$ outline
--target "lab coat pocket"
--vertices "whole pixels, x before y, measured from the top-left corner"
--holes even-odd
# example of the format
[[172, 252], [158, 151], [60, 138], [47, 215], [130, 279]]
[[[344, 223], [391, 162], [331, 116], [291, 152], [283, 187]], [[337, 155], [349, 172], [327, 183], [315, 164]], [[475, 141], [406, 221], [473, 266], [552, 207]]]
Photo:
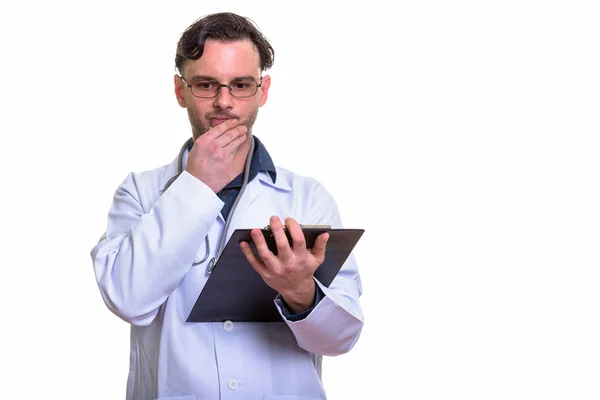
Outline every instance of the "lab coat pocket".
[[155, 400], [199, 400], [199, 399], [198, 395], [188, 395], [184, 396], [166, 397], [162, 397], [154, 399]]

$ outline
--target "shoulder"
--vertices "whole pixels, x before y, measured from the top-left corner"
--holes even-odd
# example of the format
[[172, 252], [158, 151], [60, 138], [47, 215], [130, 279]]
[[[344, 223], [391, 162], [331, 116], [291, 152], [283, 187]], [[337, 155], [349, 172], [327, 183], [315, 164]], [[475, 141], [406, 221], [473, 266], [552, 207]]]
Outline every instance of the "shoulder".
[[173, 162], [153, 169], [133, 172], [130, 172], [125, 178], [117, 190], [117, 193], [124, 194], [134, 197], [137, 201], [143, 205], [148, 205], [154, 203], [158, 198], [164, 189], [166, 183], [172, 175], [175, 175], [176, 171], [171, 171]]
[[165, 178], [168, 167], [168, 165], [165, 165], [149, 170], [147, 170], [130, 172], [124, 180], [123, 184], [128, 185], [133, 185], [138, 188], [146, 187], [158, 189], [160, 185]]
[[280, 185], [290, 186], [293, 199], [298, 204], [302, 204], [303, 212], [302, 220], [310, 224], [321, 224], [330, 225], [333, 227], [343, 227], [339, 214], [337, 203], [331, 194], [320, 181], [313, 177], [300, 175], [284, 168], [276, 167], [277, 171], [277, 180], [281, 180]]
[[321, 186], [320, 182], [316, 178], [308, 176], [301, 175], [287, 169], [277, 166], [276, 167], [277, 175], [277, 179], [293, 188], [304, 187], [311, 187], [315, 188]]
[[287, 169], [277, 166], [276, 165], [277, 177], [277, 181], [281, 180], [280, 184], [282, 185], [289, 186], [294, 193], [303, 193], [312, 196], [319, 196], [331, 198], [331, 195], [320, 181], [314, 177], [301, 175]]

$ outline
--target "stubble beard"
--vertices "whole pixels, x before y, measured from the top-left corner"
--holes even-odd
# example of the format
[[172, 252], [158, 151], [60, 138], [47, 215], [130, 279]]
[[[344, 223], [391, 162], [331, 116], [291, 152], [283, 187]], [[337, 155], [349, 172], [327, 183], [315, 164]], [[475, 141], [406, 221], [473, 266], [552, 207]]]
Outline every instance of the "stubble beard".
[[[212, 128], [209, 121], [212, 118], [218, 117], [223, 118], [235, 118], [240, 119], [239, 115], [224, 113], [215, 113], [207, 114], [203, 119], [197, 111], [187, 108], [189, 118], [192, 129], [193, 138], [195, 140]], [[250, 114], [247, 119], [242, 121], [242, 124], [246, 126], [248, 130], [248, 138], [252, 133], [252, 128], [258, 116], [258, 107], [255, 107]]]

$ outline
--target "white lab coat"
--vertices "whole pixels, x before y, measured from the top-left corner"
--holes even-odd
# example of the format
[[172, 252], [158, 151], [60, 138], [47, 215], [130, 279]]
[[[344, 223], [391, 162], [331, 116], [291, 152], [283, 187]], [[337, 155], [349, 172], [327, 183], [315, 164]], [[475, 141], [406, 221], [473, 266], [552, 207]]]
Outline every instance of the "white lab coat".
[[[126, 396], [128, 400], [174, 399], [183, 400], [201, 399], [288, 400], [326, 399], [321, 380], [321, 355], [337, 355], [349, 351], [358, 339], [364, 323], [359, 298], [362, 289], [358, 271], [352, 254], [328, 288], [318, 283], [325, 296], [309, 315], [302, 320], [273, 323], [186, 323], [187, 318], [208, 277], [207, 262], [215, 255], [224, 227], [224, 220], [220, 213], [223, 203], [210, 188], [184, 171], [161, 196], [165, 183], [177, 173], [177, 159], [172, 164], [150, 171], [130, 174], [116, 191], [109, 213], [107, 231], [91, 253], [96, 277], [102, 297], [110, 310], [131, 325], [130, 369]], [[303, 224], [327, 224], [335, 228], [342, 227], [335, 200], [317, 181], [277, 167], [277, 183], [264, 171], [249, 183], [232, 218], [227, 237], [237, 228], [260, 228], [266, 226], [271, 216], [292, 217]], [[192, 268], [192, 262], [205, 256], [205, 235], [210, 237], [210, 255], [207, 261]], [[274, 303], [282, 313], [278, 298]]]

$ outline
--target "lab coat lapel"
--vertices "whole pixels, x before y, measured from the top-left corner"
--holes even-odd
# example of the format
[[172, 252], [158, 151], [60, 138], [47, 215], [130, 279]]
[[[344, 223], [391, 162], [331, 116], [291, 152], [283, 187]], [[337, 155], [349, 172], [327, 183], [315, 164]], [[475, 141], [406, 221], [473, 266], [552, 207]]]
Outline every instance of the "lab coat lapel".
[[258, 179], [254, 179], [250, 182], [249, 182], [232, 216], [229, 230], [228, 235], [234, 231], [235, 227], [239, 227], [243, 226], [244, 217], [248, 210], [251, 204], [259, 197], [261, 190], [261, 184]]
[[[259, 226], [245, 226], [258, 217], [262, 210], [256, 210], [250, 211], [251, 206], [258, 201], [262, 201], [258, 198], [262, 196], [267, 196], [267, 203], [270, 194], [266, 191], [277, 190], [287, 192], [292, 190], [285, 180], [279, 175], [277, 180], [274, 184], [271, 177], [268, 173], [261, 171], [256, 178], [249, 182], [242, 196], [232, 217], [230, 228], [228, 234], [231, 234], [236, 227], [241, 228], [255, 228]], [[265, 220], [264, 225], [268, 225], [268, 220]], [[247, 214], [252, 213], [252, 215]]]

